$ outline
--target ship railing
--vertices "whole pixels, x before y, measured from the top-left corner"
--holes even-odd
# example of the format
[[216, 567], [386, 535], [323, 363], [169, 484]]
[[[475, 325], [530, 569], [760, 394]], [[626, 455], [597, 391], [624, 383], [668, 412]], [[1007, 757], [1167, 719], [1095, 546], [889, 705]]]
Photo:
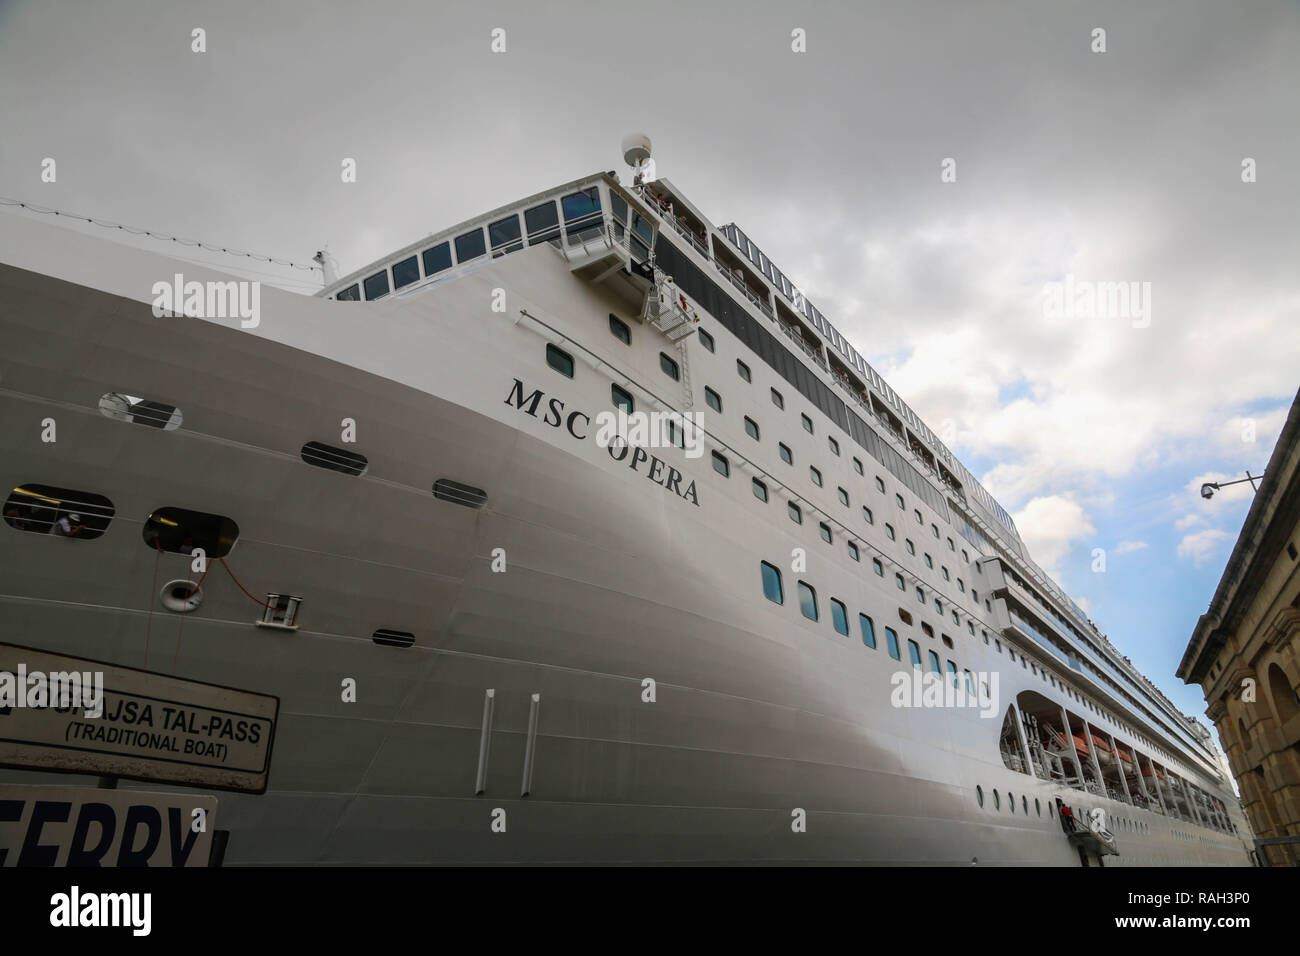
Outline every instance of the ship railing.
[[700, 238], [682, 219], [676, 216], [673, 205], [661, 199], [650, 190], [646, 184], [639, 188], [639, 194], [649, 209], [674, 228], [683, 238], [687, 239], [698, 252], [706, 259], [710, 258], [708, 248]]
[[784, 333], [824, 370], [828, 370], [826, 362], [806, 341], [798, 332], [785, 323], [778, 321], [776, 324]]

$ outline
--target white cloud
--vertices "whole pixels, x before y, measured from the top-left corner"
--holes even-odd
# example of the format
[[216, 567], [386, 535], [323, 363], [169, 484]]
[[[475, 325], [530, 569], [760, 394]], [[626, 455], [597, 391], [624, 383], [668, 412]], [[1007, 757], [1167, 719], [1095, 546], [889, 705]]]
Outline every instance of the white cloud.
[[1189, 514], [1175, 521], [1175, 528], [1178, 530], [1185, 530], [1196, 525], [1205, 523], [1205, 518], [1199, 514]]
[[1147, 548], [1148, 544], [1144, 541], [1123, 541], [1115, 546], [1114, 551], [1116, 555], [1129, 553]]
[[1034, 559], [1059, 581], [1058, 564], [1068, 554], [1073, 543], [1083, 537], [1093, 534], [1095, 530], [1087, 514], [1077, 502], [1066, 496], [1054, 495], [1031, 499], [1013, 518]]
[[1180, 542], [1177, 548], [1177, 554], [1179, 558], [1192, 560], [1195, 565], [1200, 566], [1211, 557], [1225, 540], [1231, 540], [1232, 535], [1220, 529], [1208, 528], [1186, 535]]

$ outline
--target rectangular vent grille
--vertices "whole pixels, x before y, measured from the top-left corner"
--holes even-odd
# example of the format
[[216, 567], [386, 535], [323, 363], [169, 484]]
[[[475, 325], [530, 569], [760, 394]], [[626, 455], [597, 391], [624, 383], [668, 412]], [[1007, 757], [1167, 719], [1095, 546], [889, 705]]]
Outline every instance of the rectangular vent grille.
[[448, 479], [440, 479], [433, 485], [433, 493], [435, 498], [479, 510], [485, 506], [487, 499], [487, 493], [483, 490]]
[[415, 639], [413, 633], [384, 628], [380, 628], [373, 633], [372, 639], [376, 644], [403, 648], [412, 646]]

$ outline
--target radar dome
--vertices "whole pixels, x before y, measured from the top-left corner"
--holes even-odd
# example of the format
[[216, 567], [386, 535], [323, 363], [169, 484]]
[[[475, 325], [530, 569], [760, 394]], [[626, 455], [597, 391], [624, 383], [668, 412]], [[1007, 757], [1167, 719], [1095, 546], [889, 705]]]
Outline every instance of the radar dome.
[[629, 166], [637, 167], [651, 157], [651, 142], [649, 137], [640, 133], [634, 133], [623, 138], [622, 148], [625, 161]]

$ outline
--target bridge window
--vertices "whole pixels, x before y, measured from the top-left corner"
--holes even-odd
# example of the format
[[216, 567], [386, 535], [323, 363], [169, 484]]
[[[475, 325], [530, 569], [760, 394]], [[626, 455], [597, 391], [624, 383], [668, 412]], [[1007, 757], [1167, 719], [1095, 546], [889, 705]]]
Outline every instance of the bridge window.
[[890, 657], [900, 661], [901, 657], [897, 633], [893, 628], [886, 627], [885, 632], [887, 643], [887, 647]]
[[832, 613], [832, 618], [834, 629], [839, 633], [845, 636], [849, 635], [849, 629], [845, 605], [837, 599], [831, 598], [830, 602]]
[[481, 509], [486, 505], [487, 495], [484, 490], [449, 479], [442, 478], [437, 480], [433, 486], [433, 494], [437, 499], [475, 509]]
[[33, 483], [27, 483], [12, 490], [4, 505], [4, 521], [15, 530], [88, 540], [97, 538], [104, 534], [116, 511], [109, 498], [93, 493]]
[[363, 284], [366, 300], [375, 300], [386, 295], [390, 292], [388, 273], [386, 269], [365, 279]]
[[874, 632], [874, 625], [872, 619], [866, 615], [859, 613], [859, 619], [860, 629], [864, 645], [873, 649], [876, 647], [876, 640]]
[[450, 268], [452, 264], [450, 246], [449, 242], [443, 242], [424, 251], [422, 255], [424, 270], [426, 277], [435, 275]]
[[554, 201], [548, 201], [540, 205], [526, 210], [524, 214], [526, 227], [528, 231], [528, 242], [530, 246], [536, 245], [546, 242], [557, 244], [560, 234], [557, 211]]
[[488, 227], [488, 233], [494, 258], [502, 256], [522, 249], [521, 232], [518, 215], [513, 214], [507, 217], [492, 223]]
[[358, 284], [354, 283], [338, 292], [335, 297], [336, 301], [360, 301], [360, 293]]
[[770, 563], [761, 562], [762, 585], [765, 597], [779, 605], [783, 604], [783, 588], [780, 570]]
[[210, 560], [228, 555], [239, 537], [239, 527], [230, 519], [224, 516], [172, 507], [165, 507], [156, 510], [145, 520], [142, 533], [143, 540], [149, 548], [175, 553], [190, 555], [195, 548], [201, 548]]
[[163, 430], [174, 430], [182, 425], [182, 413], [174, 406], [167, 404], [144, 399], [118, 392], [109, 392], [102, 395], [98, 405], [101, 414], [111, 419], [143, 425]]
[[483, 229], [480, 227], [455, 238], [456, 259], [458, 264], [463, 263], [481, 257], [486, 254], [486, 246]]
[[571, 239], [576, 235], [594, 227], [598, 227], [602, 224], [600, 197], [597, 187], [592, 186], [561, 198], [566, 231]]
[[547, 364], [553, 369], [570, 378], [574, 378], [574, 361], [571, 355], [552, 344], [548, 344], [546, 348], [546, 356]]
[[394, 289], [399, 289], [418, 281], [421, 277], [417, 257], [413, 255], [392, 266]]
[[813, 621], [818, 621], [818, 611], [815, 590], [804, 582], [799, 580], [798, 589], [801, 611], [805, 617]]
[[304, 462], [317, 467], [338, 471], [348, 475], [359, 476], [368, 470], [368, 459], [360, 454], [313, 441], [305, 444], [299, 453]]
[[614, 315], [609, 313], [609, 325], [611, 333], [618, 339], [625, 344], [630, 346], [631, 342], [631, 335], [629, 326]]
[[665, 353], [661, 352], [659, 355], [659, 362], [661, 370], [667, 375], [675, 381], [680, 380], [680, 371], [679, 364]]

